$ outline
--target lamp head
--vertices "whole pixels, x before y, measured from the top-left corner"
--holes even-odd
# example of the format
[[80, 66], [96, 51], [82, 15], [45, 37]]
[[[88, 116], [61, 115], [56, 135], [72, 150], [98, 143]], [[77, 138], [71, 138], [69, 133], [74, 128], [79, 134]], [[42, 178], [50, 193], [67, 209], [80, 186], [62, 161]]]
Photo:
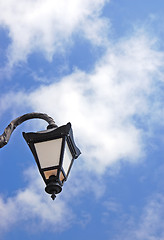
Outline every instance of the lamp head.
[[46, 185], [45, 191], [51, 195], [52, 199], [54, 199], [56, 194], [60, 193], [62, 191], [62, 187], [64, 183], [67, 179], [73, 163], [76, 158], [80, 155], [80, 151], [75, 144], [73, 137], [72, 126], [71, 128], [71, 123], [67, 123], [67, 124], [57, 128], [51, 127], [44, 131], [36, 132], [24, 133], [23, 131], [23, 136], [31, 150], [37, 164], [40, 173]]

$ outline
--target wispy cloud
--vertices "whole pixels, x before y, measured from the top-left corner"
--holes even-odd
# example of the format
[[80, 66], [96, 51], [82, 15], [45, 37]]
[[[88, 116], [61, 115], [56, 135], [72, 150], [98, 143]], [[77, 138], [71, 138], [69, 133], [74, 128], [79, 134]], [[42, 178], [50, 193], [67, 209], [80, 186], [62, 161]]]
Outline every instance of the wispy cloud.
[[[149, 130], [154, 127], [153, 120], [161, 124], [161, 107], [160, 82], [162, 81], [163, 53], [157, 50], [155, 41], [143, 32], [137, 31], [131, 38], [122, 40], [116, 44], [109, 47], [106, 53], [95, 65], [95, 67], [91, 73], [86, 73], [83, 71], [78, 70], [54, 83], [47, 86], [43, 85], [29, 94], [21, 92], [7, 95], [6, 98], [11, 96], [17, 106], [30, 107], [32, 106], [32, 110], [46, 112], [53, 116], [58, 123], [72, 122], [78, 136], [77, 136], [83, 150], [84, 163], [88, 169], [93, 169], [97, 172], [102, 173], [106, 168], [119, 161], [124, 161], [135, 162], [145, 155], [145, 143], [144, 138]], [[157, 120], [155, 116], [159, 116]]]
[[[88, 192], [92, 192], [95, 198], [98, 199], [103, 193], [104, 189], [100, 179], [98, 187], [97, 182], [93, 183], [89, 175], [83, 171], [73, 171], [69, 180], [66, 184], [67, 186], [65, 192], [65, 187], [63, 187], [62, 194], [57, 196], [54, 203], [48, 194], [44, 191], [45, 184], [43, 182], [37, 169], [30, 166], [24, 173], [24, 178], [26, 182], [26, 187], [22, 189], [17, 190], [11, 197], [5, 198], [5, 196], [0, 196], [0, 206], [2, 221], [0, 221], [0, 235], [6, 232], [10, 228], [17, 225], [22, 223], [22, 222], [27, 224], [24, 227], [24, 223], [22, 227], [34, 232], [37, 231], [44, 231], [48, 227], [49, 231], [54, 232], [59, 232], [64, 231], [69, 228], [73, 225], [79, 225], [83, 228], [89, 223], [91, 219], [91, 215], [84, 211], [80, 211], [77, 216], [73, 210], [72, 199], [74, 199], [74, 207], [80, 204], [79, 202], [80, 196], [84, 196]], [[81, 184], [82, 179], [86, 181]], [[33, 229], [32, 231], [31, 226]]]
[[24, 222], [30, 221], [30, 225], [27, 223], [26, 227], [28, 228], [32, 225], [35, 225], [34, 231], [39, 230], [39, 231], [44, 230], [44, 228], [48, 223], [49, 230], [54, 231], [61, 231], [66, 229], [71, 224], [74, 219], [74, 215], [72, 211], [68, 205], [68, 201], [60, 199], [60, 195], [55, 201], [55, 205], [51, 198], [50, 199], [44, 191], [43, 192], [44, 187], [43, 183], [36, 169], [29, 168], [31, 169], [26, 170], [25, 175], [28, 180], [26, 188], [18, 191], [14, 196], [7, 199], [0, 197], [0, 204], [1, 216], [4, 221], [0, 221], [0, 234], [7, 230], [14, 225], [19, 224], [23, 221]]
[[51, 60], [55, 52], [58, 51], [61, 53], [65, 50], [67, 46], [73, 44], [73, 35], [77, 33], [95, 44], [101, 45], [105, 41], [106, 37], [105, 36], [107, 32], [108, 23], [106, 19], [101, 17], [101, 11], [107, 0], [81, 0], [73, 1], [75, 0], [67, 1], [63, 0], [58, 2], [49, 0], [25, 1], [26, 0], [21, 1], [9, 0], [9, 1], [0, 1], [0, 9], [1, 13], [0, 20], [0, 25], [8, 29], [11, 42], [8, 49], [8, 62], [9, 60], [8, 68], [19, 61], [25, 61], [31, 52], [40, 51], [45, 54], [47, 59]]
[[164, 216], [163, 208], [164, 202], [164, 196], [161, 194], [154, 194], [156, 195], [150, 197], [143, 209], [142, 215], [138, 217], [140, 218], [134, 219], [133, 217], [133, 220], [122, 223], [123, 225], [124, 230], [122, 229], [123, 233], [120, 232], [119, 237], [118, 235], [115, 239], [124, 239], [128, 240], [132, 239], [137, 240], [141, 240], [145, 239], [150, 240], [162, 240], [164, 237], [164, 229], [163, 231], [164, 220], [163, 222]]

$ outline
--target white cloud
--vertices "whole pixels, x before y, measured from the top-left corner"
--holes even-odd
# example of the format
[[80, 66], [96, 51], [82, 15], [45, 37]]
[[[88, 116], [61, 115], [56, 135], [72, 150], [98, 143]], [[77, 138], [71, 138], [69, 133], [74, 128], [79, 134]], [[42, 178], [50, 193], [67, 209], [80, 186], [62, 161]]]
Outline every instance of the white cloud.
[[152, 48], [154, 43], [147, 36], [137, 34], [128, 40], [123, 41], [112, 48], [109, 48], [105, 56], [97, 63], [93, 72], [88, 74], [79, 70], [64, 78], [59, 82], [47, 86], [43, 86], [29, 95], [29, 103], [36, 111], [45, 111], [51, 114], [58, 122], [71, 121], [76, 131], [75, 132], [82, 147], [84, 160], [87, 166], [99, 172], [104, 171], [106, 167], [110, 166], [118, 161], [123, 160], [134, 162], [141, 157], [144, 152], [144, 144], [143, 137], [144, 131], [135, 125], [134, 117], [138, 117], [142, 121], [149, 118], [148, 125], [150, 120], [160, 108], [160, 103], [157, 108], [155, 96], [153, 99], [153, 103], [151, 98], [158, 93], [157, 87], [160, 76], [159, 72], [163, 62], [163, 55], [159, 52]]
[[36, 51], [40, 51], [44, 53], [46, 57], [50, 60], [55, 52], [58, 51], [62, 52], [65, 51], [67, 44], [72, 44], [73, 35], [77, 33], [82, 37], [92, 41], [95, 44], [104, 44], [106, 37], [104, 38], [106, 34], [108, 26], [107, 20], [101, 17], [101, 11], [104, 5], [109, 0], [70, 0], [69, 2], [65, 0], [57, 1], [50, 0], [42, 1], [44, 0], [28, 1], [24, 0], [14, 1], [16, 0], [0, 1], [0, 25], [7, 28], [9, 32], [9, 37], [11, 38], [12, 42], [8, 49], [8, 55], [9, 63], [8, 67], [13, 65], [13, 64], [26, 59], [31, 52]]
[[144, 210], [144, 212], [141, 218], [140, 225], [139, 223], [139, 228], [135, 231], [136, 239], [140, 239], [161, 240], [164, 238], [164, 232], [163, 228], [164, 222], [163, 223], [164, 214], [163, 209], [164, 201], [164, 197], [160, 194], [151, 199], [149, 203]]
[[160, 118], [162, 111], [159, 93], [159, 83], [162, 78], [163, 54], [155, 49], [155, 40], [143, 32], [137, 31], [131, 38], [123, 40], [114, 45], [110, 45], [105, 55], [97, 63], [93, 71], [88, 73], [78, 70], [54, 83], [47, 86], [43, 85], [29, 94], [21, 93], [7, 96], [14, 100], [16, 109], [21, 106], [25, 106], [32, 107], [33, 111], [45, 112], [54, 117], [58, 124], [64, 124], [69, 121], [72, 122], [76, 137], [81, 146], [83, 154], [83, 163], [87, 169], [92, 169], [97, 172], [103, 173], [107, 167], [124, 160], [132, 163], [137, 161], [145, 155], [145, 143], [144, 139], [145, 133], [143, 126], [150, 130], [154, 116], [158, 116], [157, 123], [161, 122]]
[[[36, 226], [33, 231], [42, 230], [48, 225], [50, 231], [62, 231], [69, 227], [72, 222], [74, 218], [74, 215], [69, 205], [69, 200], [62, 199], [58, 195], [54, 203], [52, 200], [44, 191], [44, 185], [39, 174], [37, 170], [31, 168], [26, 171], [26, 177], [28, 181], [27, 187], [23, 190], [19, 190], [16, 195], [7, 199], [7, 200], [1, 197], [0, 199], [0, 203], [1, 217], [2, 221], [0, 221], [0, 233], [3, 233], [4, 231], [8, 231], [9, 227], [22, 222], [30, 221], [30, 223], [27, 222], [26, 227], [29, 228], [32, 224]], [[64, 196], [64, 192], [62, 195]]]
[[163, 209], [164, 201], [164, 196], [161, 194], [155, 194], [155, 195], [151, 197], [143, 209], [143, 212], [137, 221], [133, 219], [133, 220], [127, 223], [127, 226], [123, 225], [122, 225], [124, 229], [122, 234], [120, 233], [118, 237], [114, 239], [124, 239], [128, 240], [132, 239], [137, 240], [144, 240], [142, 239], [151, 240], [160, 240], [164, 239], [164, 232], [163, 228], [164, 224], [163, 218], [164, 220], [164, 213]]
[[9, 229], [7, 228], [15, 223], [15, 218], [17, 211], [12, 200], [10, 199], [8, 199], [5, 203], [1, 197], [0, 199], [0, 207], [1, 215], [1, 219], [3, 219], [0, 223], [0, 233], [3, 229], [3, 231]]
[[[7, 198], [0, 196], [0, 205], [1, 217], [2, 221], [0, 221], [0, 235], [4, 233], [18, 224], [24, 223], [22, 227], [28, 230], [30, 227], [30, 232], [40, 231], [44, 231], [48, 227], [49, 231], [55, 232], [59, 232], [64, 231], [68, 228], [72, 226], [72, 224], [81, 225], [83, 228], [89, 222], [91, 218], [90, 214], [80, 210], [77, 216], [73, 211], [73, 208], [79, 205], [79, 196], [83, 196], [88, 191], [95, 193], [95, 199], [98, 199], [101, 195], [104, 189], [100, 179], [98, 187], [97, 182], [98, 181], [92, 182], [91, 178], [87, 174], [79, 172], [73, 171], [73, 173], [69, 179], [65, 184], [61, 193], [57, 195], [55, 201], [52, 201], [51, 197], [44, 191], [45, 185], [42, 180], [38, 170], [33, 167], [29, 167], [24, 173], [24, 178], [27, 184], [24, 189], [20, 189], [16, 192], [14, 196]], [[82, 185], [82, 178], [85, 179]], [[72, 203], [72, 198], [74, 200]]]

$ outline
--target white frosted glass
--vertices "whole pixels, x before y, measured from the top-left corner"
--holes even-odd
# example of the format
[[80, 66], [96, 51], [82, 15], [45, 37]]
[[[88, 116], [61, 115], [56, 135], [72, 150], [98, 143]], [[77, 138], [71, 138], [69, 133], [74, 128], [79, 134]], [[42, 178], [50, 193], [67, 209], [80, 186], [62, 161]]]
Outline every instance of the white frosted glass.
[[65, 149], [63, 161], [63, 168], [66, 175], [67, 175], [69, 169], [72, 159], [72, 155], [68, 146], [67, 142], [66, 141], [65, 148]]
[[57, 139], [44, 142], [36, 143], [33, 145], [35, 146], [38, 157], [41, 167], [42, 168], [46, 168], [59, 165], [60, 156], [61, 152], [62, 138], [58, 139]]

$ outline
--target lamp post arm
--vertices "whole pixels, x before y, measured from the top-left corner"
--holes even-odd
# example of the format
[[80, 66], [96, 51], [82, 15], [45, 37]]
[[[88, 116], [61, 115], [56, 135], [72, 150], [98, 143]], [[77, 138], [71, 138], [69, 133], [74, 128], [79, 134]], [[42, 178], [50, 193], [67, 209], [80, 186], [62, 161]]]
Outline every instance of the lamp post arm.
[[3, 134], [1, 135], [0, 136], [0, 148], [1, 148], [7, 144], [9, 140], [12, 133], [16, 127], [25, 121], [36, 118], [41, 119], [42, 119], [48, 122], [48, 124], [49, 124], [47, 128], [54, 128], [58, 127], [55, 123], [55, 122], [51, 117], [46, 114], [33, 112], [34, 113], [28, 113], [21, 116], [17, 118], [12, 121], [11, 122], [5, 129]]

